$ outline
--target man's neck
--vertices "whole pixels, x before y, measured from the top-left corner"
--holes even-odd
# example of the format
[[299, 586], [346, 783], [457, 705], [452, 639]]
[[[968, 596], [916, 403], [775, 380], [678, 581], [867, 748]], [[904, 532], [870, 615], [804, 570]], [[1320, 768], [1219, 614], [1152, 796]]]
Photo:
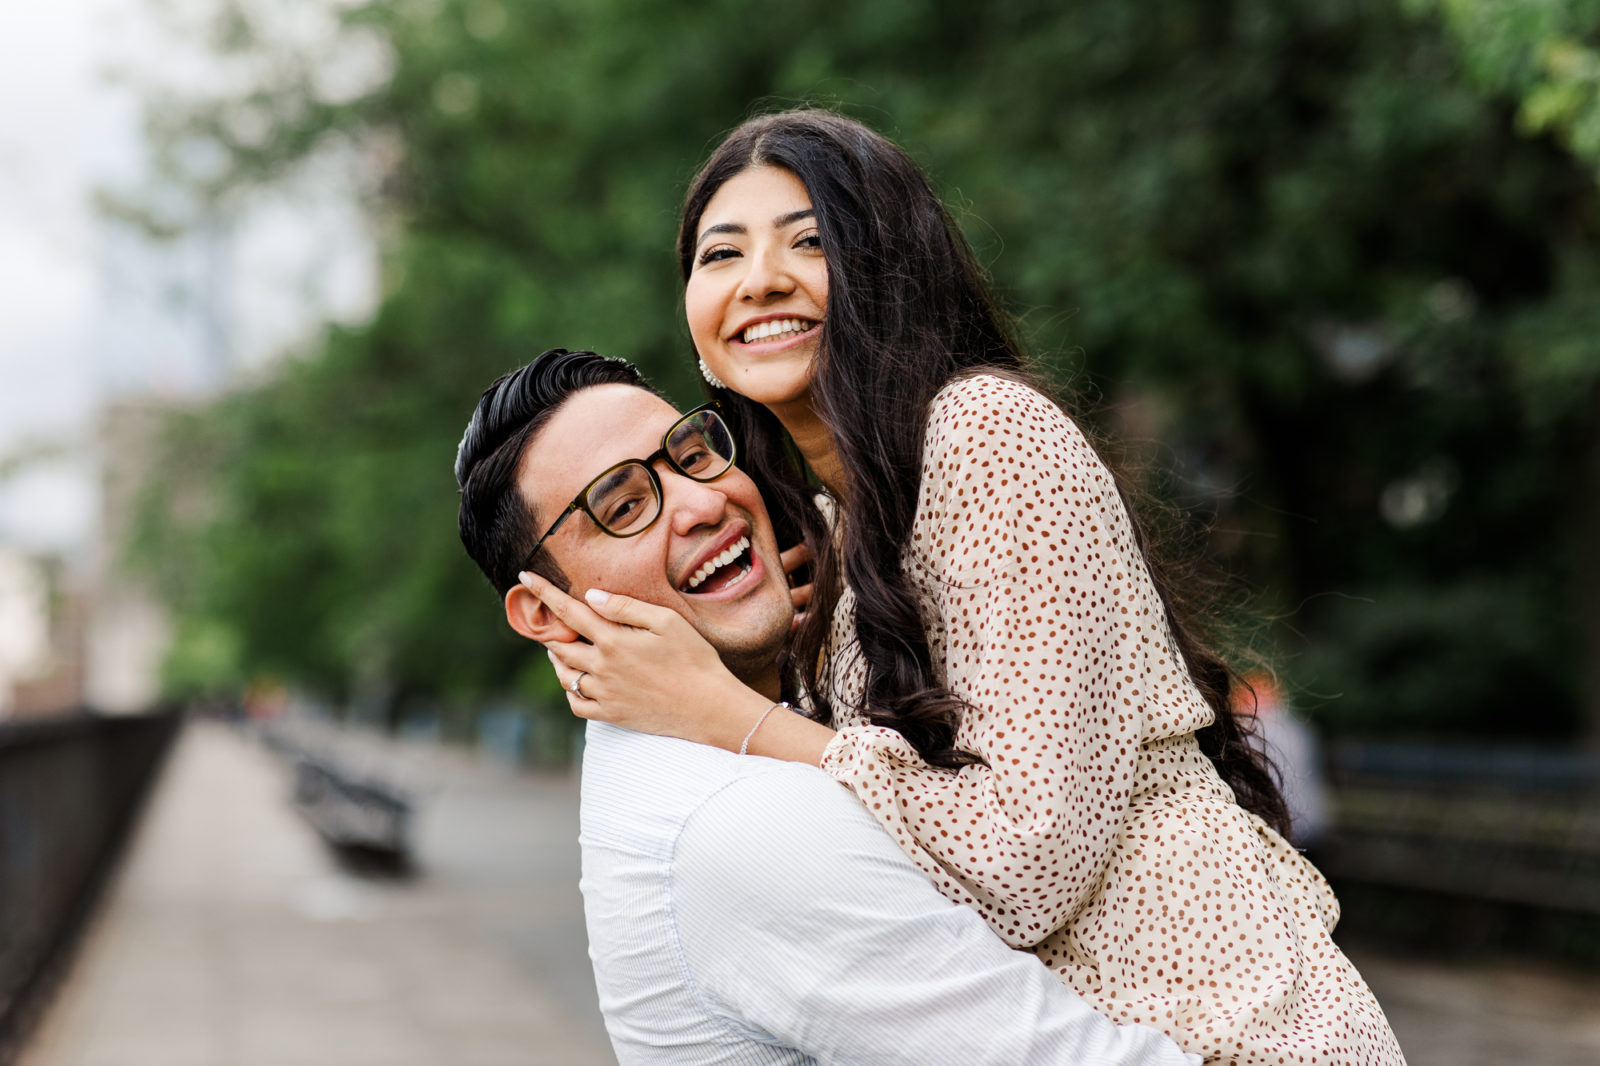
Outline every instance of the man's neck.
[[772, 701], [776, 702], [782, 698], [781, 673], [775, 661], [770, 667], [755, 671], [747, 671], [729, 666], [735, 676], [743, 683]]

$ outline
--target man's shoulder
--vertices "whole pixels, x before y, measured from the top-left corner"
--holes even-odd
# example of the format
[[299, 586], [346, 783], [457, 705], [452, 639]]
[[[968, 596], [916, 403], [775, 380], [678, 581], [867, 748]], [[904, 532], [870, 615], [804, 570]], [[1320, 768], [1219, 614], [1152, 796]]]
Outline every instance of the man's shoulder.
[[678, 739], [643, 734], [601, 722], [590, 722], [586, 730], [581, 813], [585, 844], [619, 847], [669, 860], [690, 821], [715, 823], [725, 834], [760, 833], [774, 812], [815, 811], [817, 804], [851, 803], [851, 797], [829, 776], [815, 767], [752, 756], [742, 756]]

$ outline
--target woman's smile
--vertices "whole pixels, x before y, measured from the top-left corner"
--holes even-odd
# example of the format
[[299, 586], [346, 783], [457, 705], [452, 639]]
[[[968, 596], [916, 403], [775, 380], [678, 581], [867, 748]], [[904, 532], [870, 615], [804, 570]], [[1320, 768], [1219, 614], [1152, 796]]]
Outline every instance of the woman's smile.
[[821, 327], [821, 322], [811, 319], [789, 316], [769, 316], [747, 324], [729, 339], [734, 343], [743, 345], [746, 350], [752, 350], [759, 346], [761, 351], [775, 350], [777, 346], [809, 336]]
[[811, 368], [816, 357], [827, 307], [828, 269], [809, 193], [795, 174], [777, 167], [759, 166], [746, 169], [725, 182], [708, 203], [701, 220], [692, 268], [685, 289], [685, 311], [695, 347], [712, 372], [736, 391], [754, 401], [776, 408], [808, 399]]

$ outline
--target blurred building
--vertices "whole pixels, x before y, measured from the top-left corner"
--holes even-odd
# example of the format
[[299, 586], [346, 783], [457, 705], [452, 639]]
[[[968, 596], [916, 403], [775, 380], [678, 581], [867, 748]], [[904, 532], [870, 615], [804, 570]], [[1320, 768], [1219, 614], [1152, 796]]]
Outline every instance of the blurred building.
[[148, 708], [159, 697], [161, 664], [170, 639], [170, 620], [144, 580], [126, 566], [125, 553], [144, 471], [157, 446], [162, 418], [174, 405], [153, 398], [110, 403], [101, 411], [97, 433], [100, 515], [91, 549], [92, 603], [85, 635], [84, 695], [88, 706], [105, 713], [130, 713]]
[[[30, 63], [58, 45], [30, 76], [44, 78], [55, 114], [19, 112], [0, 131], [24, 152], [0, 202], [0, 271], [19, 295], [8, 319], [8, 359], [0, 360], [0, 597], [0, 713], [52, 704], [128, 712], [154, 699], [170, 627], [139, 574], [129, 572], [123, 546], [162, 413], [259, 380], [290, 353], [307, 349], [327, 322], [355, 323], [368, 319], [379, 294], [377, 241], [361, 200], [369, 179], [358, 156], [344, 147], [322, 151], [271, 184], [218, 199], [198, 198], [164, 166], [148, 136], [146, 90], [201, 100], [234, 69], [181, 29], [206, 11], [171, 12], [175, 19], [150, 19], [148, 5], [128, 0], [84, 0], [33, 21], [57, 36], [25, 53]], [[264, 10], [259, 30], [276, 34], [304, 26], [304, 18]]]
[[82, 704], [84, 614], [82, 600], [64, 586], [62, 561], [0, 545], [0, 718], [63, 712]]
[[41, 569], [18, 549], [0, 547], [0, 716], [14, 713], [16, 701], [14, 691], [16, 684], [27, 682], [47, 669], [49, 658], [48, 588]]

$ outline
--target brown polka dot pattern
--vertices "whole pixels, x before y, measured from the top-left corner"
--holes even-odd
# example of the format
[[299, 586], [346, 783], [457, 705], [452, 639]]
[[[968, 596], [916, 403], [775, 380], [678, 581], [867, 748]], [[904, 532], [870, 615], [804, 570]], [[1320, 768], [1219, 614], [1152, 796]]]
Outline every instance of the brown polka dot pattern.
[[904, 563], [918, 585], [934, 660], [948, 686], [971, 704], [957, 741], [990, 763], [953, 772], [927, 766], [899, 734], [850, 715], [865, 689], [865, 663], [854, 653], [854, 595], [846, 589], [833, 620], [830, 689], [842, 718], [822, 766], [857, 795], [947, 896], [978, 910], [1008, 944], [1035, 951], [1067, 984], [1115, 1021], [1156, 1026], [1211, 1063], [1310, 1064], [1404, 1064], [1403, 1056], [1375, 997], [1329, 937], [1339, 911], [1326, 881], [1281, 836], [1238, 806], [1193, 737], [1213, 716], [1182, 663], [1110, 474], [1069, 418], [1036, 391], [1003, 378], [981, 376], [953, 382], [935, 398], [927, 429], [917, 513]]

